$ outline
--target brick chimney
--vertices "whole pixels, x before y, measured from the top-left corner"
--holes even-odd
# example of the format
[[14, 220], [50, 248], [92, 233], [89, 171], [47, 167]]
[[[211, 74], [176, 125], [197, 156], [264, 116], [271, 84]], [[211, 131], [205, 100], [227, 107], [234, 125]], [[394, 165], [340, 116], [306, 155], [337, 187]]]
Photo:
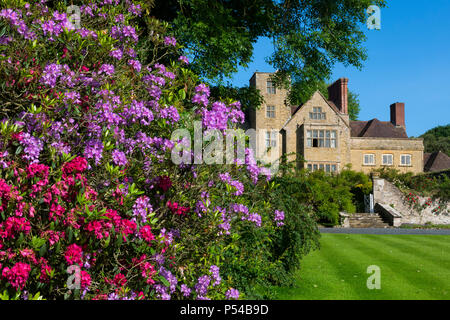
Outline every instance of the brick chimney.
[[330, 102], [331, 101], [336, 105], [340, 112], [344, 114], [348, 114], [348, 79], [346, 78], [340, 78], [331, 85], [328, 88], [328, 93]]
[[404, 103], [396, 102], [390, 106], [390, 116], [391, 122], [394, 126], [398, 127], [402, 127], [405, 128], [405, 105]]

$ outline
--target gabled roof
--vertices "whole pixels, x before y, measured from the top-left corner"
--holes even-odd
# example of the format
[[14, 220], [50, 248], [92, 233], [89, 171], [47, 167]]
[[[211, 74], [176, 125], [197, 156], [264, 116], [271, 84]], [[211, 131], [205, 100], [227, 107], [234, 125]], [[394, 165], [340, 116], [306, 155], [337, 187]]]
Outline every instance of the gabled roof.
[[[281, 130], [283, 130], [286, 126], [295, 116], [302, 108], [304, 104], [303, 104], [299, 106], [291, 106], [291, 115], [283, 125]], [[336, 106], [332, 101], [327, 100], [323, 94], [318, 90], [316, 90], [316, 91], [313, 95], [317, 93], [319, 94], [330, 107], [333, 111], [335, 111], [338, 116], [343, 120], [340, 112]], [[342, 121], [346, 124], [347, 125], [346, 121]]]
[[440, 152], [430, 153], [425, 153], [424, 156], [424, 171], [429, 172], [435, 172], [450, 169], [450, 157], [448, 156], [444, 153], [439, 151]]
[[378, 119], [374, 119], [369, 121], [350, 121], [351, 133], [351, 137], [368, 137], [391, 138], [408, 138], [404, 127], [395, 127], [391, 122], [383, 121], [379, 121]]

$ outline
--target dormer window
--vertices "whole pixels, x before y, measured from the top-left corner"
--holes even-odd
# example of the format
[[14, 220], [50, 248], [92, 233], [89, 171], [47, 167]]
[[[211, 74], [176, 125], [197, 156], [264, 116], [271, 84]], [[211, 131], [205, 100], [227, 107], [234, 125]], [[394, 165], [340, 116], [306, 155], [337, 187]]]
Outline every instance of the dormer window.
[[274, 84], [273, 81], [267, 81], [267, 93], [270, 94], [276, 94], [276, 89]]
[[326, 120], [326, 113], [322, 112], [322, 108], [320, 107], [313, 107], [313, 111], [311, 112], [310, 113], [310, 119], [315, 120]]
[[266, 117], [269, 118], [275, 118], [276, 114], [275, 113], [275, 106], [266, 106]]

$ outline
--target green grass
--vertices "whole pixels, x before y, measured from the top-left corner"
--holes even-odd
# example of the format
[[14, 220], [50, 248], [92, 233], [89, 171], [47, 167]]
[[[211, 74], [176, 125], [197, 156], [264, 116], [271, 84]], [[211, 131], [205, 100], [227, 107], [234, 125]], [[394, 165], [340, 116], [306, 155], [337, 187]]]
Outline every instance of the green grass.
[[[298, 273], [295, 286], [288, 288], [276, 288], [277, 299], [292, 300], [376, 300], [382, 299], [391, 300], [433, 300], [437, 299], [450, 300], [450, 236], [418, 235], [358, 235], [336, 234], [322, 234], [321, 249], [311, 253], [303, 259], [301, 269]], [[366, 283], [369, 276], [366, 269], [372, 265], [379, 266], [381, 271], [381, 290], [369, 290]]]

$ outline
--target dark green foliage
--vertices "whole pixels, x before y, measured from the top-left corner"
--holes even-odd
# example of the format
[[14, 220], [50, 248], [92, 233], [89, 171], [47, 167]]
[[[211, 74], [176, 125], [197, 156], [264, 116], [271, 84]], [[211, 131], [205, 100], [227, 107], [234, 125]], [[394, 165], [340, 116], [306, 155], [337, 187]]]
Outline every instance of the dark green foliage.
[[308, 0], [304, 1], [292, 0], [275, 1], [271, 0], [238, 0], [234, 1], [190, 0], [157, 1], [151, 11], [152, 15], [161, 20], [169, 22], [173, 27], [173, 33], [185, 47], [185, 51], [193, 58], [191, 67], [197, 73], [205, 78], [219, 80], [229, 76], [236, 72], [240, 66], [247, 67], [251, 60], [255, 43], [259, 37], [268, 37], [274, 40], [274, 52], [267, 61], [280, 71], [280, 83], [289, 75], [294, 83], [300, 83], [302, 87], [307, 87], [330, 77], [333, 66], [338, 62], [360, 68], [367, 55], [363, 44], [366, 39], [363, 31], [367, 17], [366, 10], [372, 3], [384, 8], [385, 0]]
[[450, 123], [449, 125], [436, 127], [428, 131], [420, 137], [424, 139], [425, 152], [430, 153], [441, 151], [449, 156], [450, 156]]
[[321, 171], [312, 172], [301, 170], [292, 173], [288, 173], [274, 180], [281, 185], [286, 196], [298, 205], [305, 205], [310, 209], [317, 221], [325, 225], [337, 225], [339, 222], [339, 212], [344, 211], [349, 213], [353, 213], [363, 208], [363, 195], [370, 193], [372, 184], [368, 176], [363, 174], [346, 169], [337, 175], [331, 175]]
[[[271, 230], [266, 224], [257, 229], [243, 227], [239, 229], [239, 245], [236, 245], [237, 235], [231, 237], [223, 253], [224, 262], [221, 268], [221, 273], [224, 278], [231, 278], [237, 283], [236, 287], [245, 289], [246, 298], [250, 299], [273, 298], [272, 286], [279, 286], [292, 285], [295, 278], [295, 272], [300, 266], [301, 259], [311, 251], [318, 248], [320, 235], [310, 207], [301, 205], [285, 191], [285, 186], [274, 181], [269, 183], [263, 191], [253, 193], [250, 197], [253, 203], [264, 202], [266, 208], [277, 208], [285, 213], [284, 225]], [[258, 211], [256, 206], [249, 206], [254, 210]], [[275, 237], [267, 237], [268, 232]]]

